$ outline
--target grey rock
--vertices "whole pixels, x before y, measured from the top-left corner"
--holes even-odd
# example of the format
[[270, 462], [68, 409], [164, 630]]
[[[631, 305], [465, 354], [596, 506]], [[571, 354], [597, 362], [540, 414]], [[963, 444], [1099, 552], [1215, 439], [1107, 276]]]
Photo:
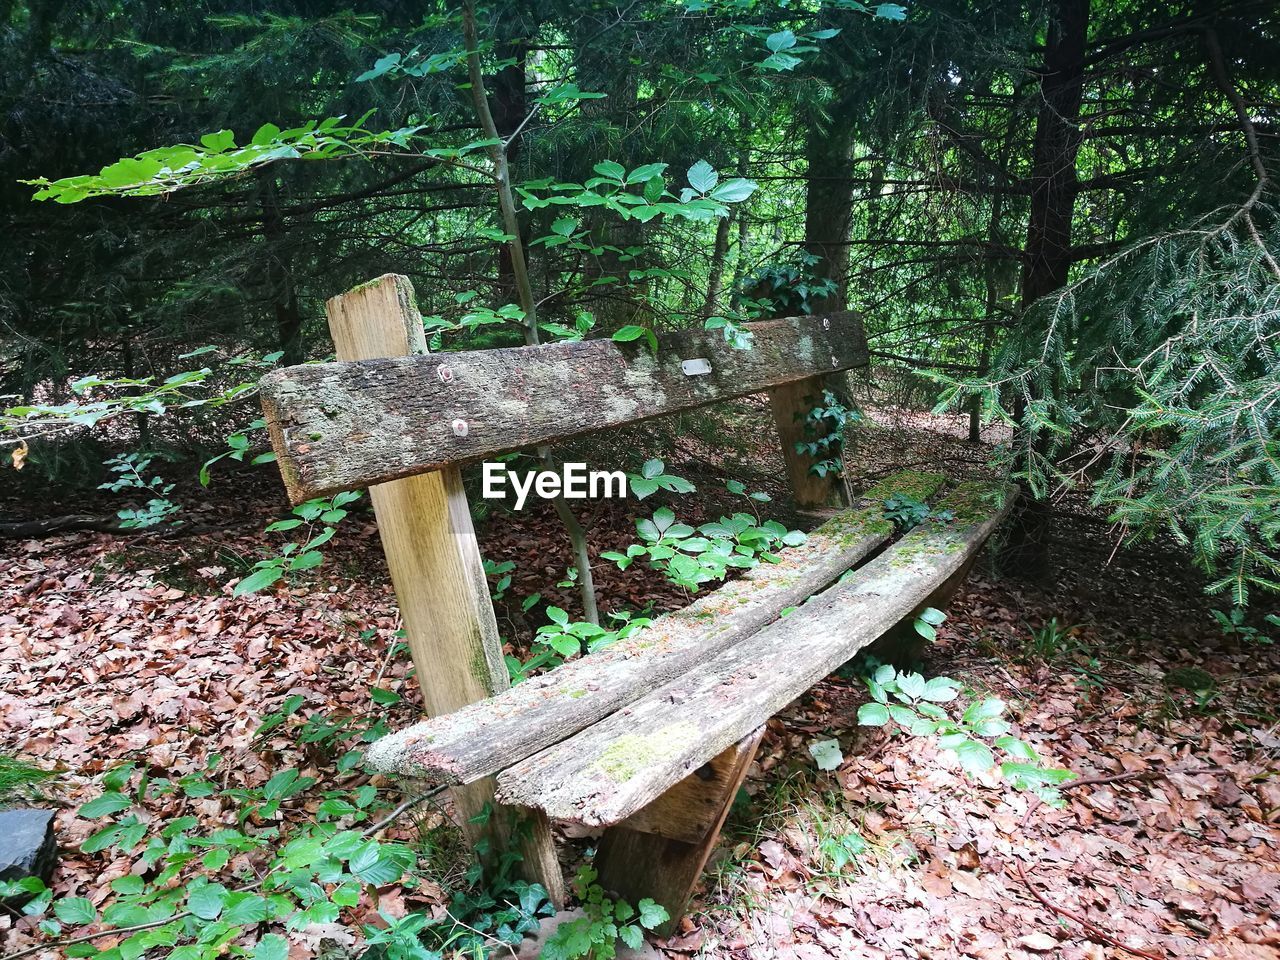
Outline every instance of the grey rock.
[[54, 811], [32, 808], [0, 810], [0, 881], [13, 881], [37, 876], [47, 884], [51, 879], [56, 860], [57, 847], [53, 829]]

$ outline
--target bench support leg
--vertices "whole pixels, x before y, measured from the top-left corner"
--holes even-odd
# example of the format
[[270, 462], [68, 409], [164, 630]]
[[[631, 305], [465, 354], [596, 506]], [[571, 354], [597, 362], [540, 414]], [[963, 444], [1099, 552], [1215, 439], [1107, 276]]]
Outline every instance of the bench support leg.
[[821, 477], [811, 472], [810, 467], [816, 462], [813, 457], [795, 450], [796, 443], [806, 440], [804, 420], [814, 405], [821, 402], [824, 386], [823, 376], [816, 376], [777, 387], [769, 391], [770, 402], [790, 486], [796, 507], [802, 510], [829, 506], [836, 494], [832, 475]]
[[[509, 682], [481, 558], [459, 469], [452, 465], [438, 471], [374, 485], [369, 491], [427, 713], [437, 717], [507, 689]], [[405, 277], [387, 275], [328, 301], [326, 314], [340, 361], [427, 353], [427, 343], [411, 285]], [[564, 886], [547, 819], [541, 813], [493, 806], [493, 782], [487, 780], [452, 790], [456, 813], [470, 842], [497, 854], [510, 842], [516, 842], [522, 854], [521, 868], [528, 879], [542, 884], [555, 904], [563, 903]], [[491, 817], [474, 822], [488, 804]]]
[[666, 907], [671, 919], [655, 932], [666, 938], [676, 929], [706, 863], [717, 842], [721, 828], [765, 731], [762, 726], [623, 822], [606, 829], [599, 845], [595, 863], [602, 887], [634, 905], [646, 897]]

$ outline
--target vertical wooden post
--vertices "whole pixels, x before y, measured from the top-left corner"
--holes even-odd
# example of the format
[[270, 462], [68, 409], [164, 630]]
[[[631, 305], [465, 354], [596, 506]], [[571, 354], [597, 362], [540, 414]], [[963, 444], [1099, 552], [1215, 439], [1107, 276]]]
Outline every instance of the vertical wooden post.
[[[369, 492], [428, 716], [439, 716], [507, 689], [509, 683], [481, 558], [460, 474], [455, 466], [443, 470], [371, 486]], [[339, 361], [427, 353], [425, 334], [411, 284], [405, 276], [387, 274], [326, 302], [327, 317]], [[470, 822], [493, 798], [493, 782], [487, 779], [453, 791], [455, 808], [472, 844], [487, 842], [494, 851], [510, 840], [519, 843], [526, 877], [543, 885], [557, 905], [563, 902], [564, 886], [546, 818], [539, 812], [495, 807], [485, 825]]]
[[762, 726], [621, 823], [608, 828], [601, 839], [595, 861], [601, 886], [635, 905], [640, 899], [650, 898], [667, 909], [670, 919], [654, 932], [667, 937], [675, 930], [719, 836], [720, 831], [765, 731]]
[[804, 421], [809, 411], [822, 400], [824, 383], [821, 375], [775, 388], [769, 392], [770, 403], [795, 504], [799, 509], [813, 509], [829, 505], [834, 495], [834, 475], [821, 477], [811, 472], [810, 467], [816, 462], [815, 458], [796, 451], [796, 443], [805, 440]]

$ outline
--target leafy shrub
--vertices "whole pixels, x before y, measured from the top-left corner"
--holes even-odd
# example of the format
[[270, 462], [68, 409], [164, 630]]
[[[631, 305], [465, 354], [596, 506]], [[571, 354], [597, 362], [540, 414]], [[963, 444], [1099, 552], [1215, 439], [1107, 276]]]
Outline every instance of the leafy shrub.
[[619, 940], [633, 949], [639, 949], [643, 944], [644, 930], [653, 930], [669, 919], [667, 910], [651, 899], [643, 899], [634, 907], [625, 901], [610, 898], [596, 882], [597, 873], [585, 866], [579, 872], [573, 884], [574, 890], [584, 912], [584, 917], [562, 924], [548, 940], [540, 956], [544, 960], [609, 960], [616, 955], [616, 945]]
[[778, 558], [775, 551], [781, 547], [802, 544], [807, 537], [801, 531], [789, 531], [777, 521], [759, 522], [756, 517], [740, 512], [696, 527], [676, 521], [675, 513], [669, 508], [661, 507], [649, 518], [640, 518], [635, 522], [641, 542], [630, 545], [625, 552], [605, 551], [600, 557], [614, 561], [623, 571], [639, 558], [646, 558], [650, 566], [665, 573], [670, 581], [694, 593], [704, 584], [724, 580], [731, 568], [749, 569], [764, 561], [775, 562]]
[[915, 736], [937, 736], [939, 747], [954, 754], [965, 771], [971, 775], [979, 775], [997, 767], [993, 746], [1009, 758], [998, 765], [1001, 773], [1014, 788], [1031, 790], [1047, 802], [1061, 803], [1054, 786], [1073, 778], [1071, 771], [1045, 768], [1033, 746], [1010, 735], [1010, 724], [1003, 717], [1006, 707], [1003, 701], [993, 698], [973, 701], [956, 720], [941, 705], [954, 701], [960, 695], [959, 684], [949, 677], [935, 677], [928, 680], [918, 673], [900, 672], [886, 663], [865, 679], [873, 700], [858, 709], [858, 722], [868, 726], [886, 726], [892, 723], [899, 730]]

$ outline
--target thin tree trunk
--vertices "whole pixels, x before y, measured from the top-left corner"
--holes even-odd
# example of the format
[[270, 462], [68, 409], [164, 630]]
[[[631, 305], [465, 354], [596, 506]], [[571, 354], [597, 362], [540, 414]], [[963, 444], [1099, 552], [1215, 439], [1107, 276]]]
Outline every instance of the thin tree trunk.
[[854, 140], [852, 116], [842, 105], [837, 105], [830, 120], [824, 123], [816, 117], [810, 121], [806, 145], [807, 171], [804, 249], [822, 259], [815, 269], [816, 275], [835, 281], [836, 291], [815, 304], [815, 310], [832, 311], [845, 309], [849, 250], [848, 244], [853, 202], [852, 183], [842, 175], [848, 172]]
[[[1071, 237], [1078, 184], [1076, 162], [1081, 139], [1079, 121], [1083, 89], [1084, 61], [1089, 19], [1089, 0], [1055, 0], [1051, 12], [1043, 67], [1030, 182], [1030, 212], [1022, 278], [1021, 307], [1023, 314], [1038, 300], [1066, 285], [1072, 261]], [[1025, 482], [1005, 557], [1009, 567], [1039, 580], [1048, 575], [1049, 511], [1047, 502], [1035, 499]], [[1020, 399], [1014, 407], [1019, 420], [1024, 405]], [[1045, 452], [1039, 448], [1026, 451], [1028, 457]]]
[[711, 263], [709, 268], [708, 287], [702, 310], [703, 318], [715, 315], [723, 286], [724, 273], [732, 216], [725, 216], [718, 221], [717, 226]]
[[[520, 225], [511, 188], [507, 144], [502, 142], [489, 104], [482, 73], [478, 49], [473, 2], [464, 6], [464, 31], [468, 52], [468, 67], [473, 103], [478, 123], [485, 137], [500, 141], [490, 148], [490, 156], [495, 168], [496, 184], [504, 232], [513, 238], [506, 243], [510, 257], [511, 273], [521, 307], [525, 314], [524, 333], [527, 345], [539, 344], [537, 304], [528, 272]], [[584, 529], [562, 497], [558, 495], [553, 504], [569, 535], [574, 552], [585, 619], [594, 624], [599, 625], [597, 601], [590, 561], [589, 547]], [[548, 447], [540, 447], [537, 452], [547, 468], [554, 470], [556, 466]]]
[[[737, 311], [742, 305], [742, 280], [746, 279], [746, 248], [751, 238], [751, 222], [746, 215], [746, 210], [738, 210], [734, 212], [737, 217], [737, 251], [733, 257], [733, 279], [730, 285], [730, 298], [728, 298], [728, 309]], [[745, 164], [742, 169], [746, 169]]]
[[266, 266], [267, 280], [276, 320], [277, 344], [283, 355], [282, 360], [285, 365], [295, 365], [304, 362], [302, 327], [303, 321], [286, 249], [286, 230], [280, 210], [276, 175], [261, 167], [257, 175], [259, 187], [258, 196], [264, 236], [268, 245]]

